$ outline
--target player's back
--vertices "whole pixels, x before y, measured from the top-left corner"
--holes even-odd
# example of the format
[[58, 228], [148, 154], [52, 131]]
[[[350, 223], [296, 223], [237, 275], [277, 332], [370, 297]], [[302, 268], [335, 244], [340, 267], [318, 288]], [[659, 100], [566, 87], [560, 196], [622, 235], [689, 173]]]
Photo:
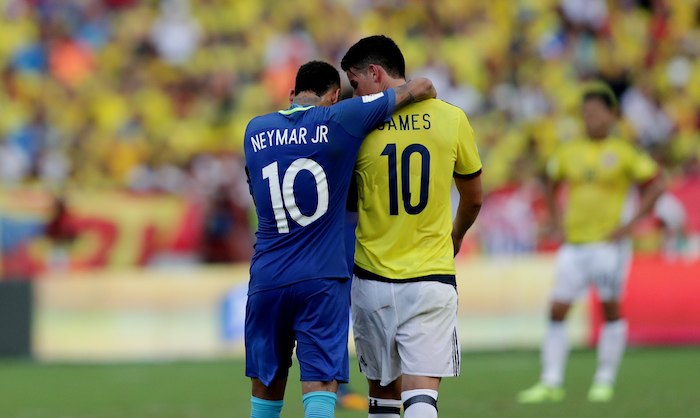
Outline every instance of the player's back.
[[343, 233], [347, 196], [357, 151], [365, 135], [387, 117], [394, 108], [395, 94], [391, 93], [347, 100], [330, 107], [321, 107], [293, 105], [291, 109], [256, 117], [247, 126], [244, 141], [246, 167], [258, 219], [254, 256], [252, 260], [249, 293], [280, 287], [300, 281], [319, 278], [346, 278], [350, 276], [350, 267], [347, 263]]
[[336, 214], [345, 214], [345, 195], [349, 182], [349, 174], [352, 170], [353, 158], [347, 156], [356, 154], [360, 141], [350, 137], [330, 116], [330, 108], [316, 107], [297, 107], [286, 114], [279, 112], [253, 119], [246, 135], [246, 161], [258, 218], [254, 259], [251, 264], [251, 285], [252, 289], [274, 287], [283, 283], [311, 278], [320, 270], [329, 276], [342, 277], [347, 275], [348, 266], [332, 262], [336, 251], [344, 252], [344, 245], [339, 248], [334, 231], [342, 231], [344, 218]]
[[453, 246], [451, 239], [452, 224], [451, 191], [453, 175], [467, 176], [479, 174], [481, 167], [471, 127], [462, 110], [437, 99], [414, 104], [394, 113], [391, 120], [369, 134], [360, 149], [355, 170], [358, 187], [358, 203], [359, 221], [354, 269], [359, 276], [378, 276], [382, 279], [413, 279], [429, 276], [454, 276]]

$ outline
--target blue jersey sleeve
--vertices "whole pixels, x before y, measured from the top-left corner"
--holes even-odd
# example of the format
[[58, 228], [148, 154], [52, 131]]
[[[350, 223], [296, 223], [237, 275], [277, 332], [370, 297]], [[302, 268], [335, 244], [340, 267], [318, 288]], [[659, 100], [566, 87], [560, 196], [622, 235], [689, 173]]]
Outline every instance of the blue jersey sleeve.
[[393, 88], [386, 91], [371, 95], [357, 97], [342, 101], [331, 107], [333, 114], [333, 119], [337, 122], [350, 134], [359, 138], [363, 138], [380, 124], [390, 118], [395, 109], [395, 92]]

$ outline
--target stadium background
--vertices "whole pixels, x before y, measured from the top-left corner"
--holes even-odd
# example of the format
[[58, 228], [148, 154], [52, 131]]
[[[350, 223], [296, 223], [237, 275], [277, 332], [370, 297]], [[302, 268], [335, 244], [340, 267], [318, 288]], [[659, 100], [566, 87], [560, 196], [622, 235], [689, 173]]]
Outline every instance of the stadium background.
[[[410, 76], [426, 75], [436, 83], [439, 97], [461, 107], [471, 119], [484, 165], [485, 205], [458, 258], [462, 346], [478, 350], [536, 348], [544, 328], [545, 301], [552, 278], [552, 255], [556, 245], [548, 234], [541, 178], [543, 163], [556, 144], [581, 134], [579, 102], [582, 83], [600, 77], [610, 84], [621, 102], [620, 133], [647, 149], [662, 164], [669, 179], [669, 192], [635, 234], [636, 255], [625, 305], [631, 319], [631, 345], [700, 345], [700, 60], [700, 0], [493, 0], [486, 2], [452, 0], [316, 0], [298, 1], [256, 0], [144, 1], [122, 0], [4, 0], [0, 5], [0, 292], [11, 298], [24, 286], [32, 296], [26, 306], [30, 333], [10, 336], [19, 342], [4, 352], [17, 350], [43, 361], [95, 361], [214, 358], [240, 355], [242, 310], [255, 222], [240, 155], [244, 126], [252, 116], [286, 107], [296, 68], [309, 59], [323, 59], [337, 65], [346, 48], [362, 36], [381, 32], [395, 39], [404, 52]], [[598, 316], [585, 302], [576, 309], [570, 325], [575, 345], [583, 348], [595, 342]], [[12, 319], [3, 321], [0, 336], [7, 339]]]

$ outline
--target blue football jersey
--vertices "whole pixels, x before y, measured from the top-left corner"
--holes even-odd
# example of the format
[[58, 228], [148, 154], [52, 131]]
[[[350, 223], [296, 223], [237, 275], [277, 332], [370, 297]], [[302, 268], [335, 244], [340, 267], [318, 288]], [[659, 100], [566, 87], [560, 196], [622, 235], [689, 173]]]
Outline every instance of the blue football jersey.
[[255, 248], [250, 270], [249, 294], [282, 286], [305, 280], [323, 278], [349, 278], [352, 272], [346, 258], [345, 223], [347, 196], [357, 154], [362, 141], [367, 134], [390, 117], [395, 107], [395, 94], [392, 89], [382, 93], [345, 100], [329, 107], [301, 106], [293, 105], [290, 109], [256, 117], [247, 125], [244, 141], [246, 168], [258, 219]]

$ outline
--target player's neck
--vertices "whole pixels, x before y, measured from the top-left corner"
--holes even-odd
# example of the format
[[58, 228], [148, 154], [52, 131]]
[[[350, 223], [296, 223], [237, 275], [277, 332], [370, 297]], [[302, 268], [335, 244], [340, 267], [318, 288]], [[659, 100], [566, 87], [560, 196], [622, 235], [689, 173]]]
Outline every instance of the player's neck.
[[391, 88], [395, 88], [403, 85], [406, 84], [406, 80], [403, 78], [388, 78], [385, 83], [385, 85], [383, 91], [387, 90]]
[[610, 136], [607, 133], [602, 135], [601, 134], [593, 135], [592, 135], [589, 134], [590, 141], [591, 140], [595, 142], [601, 142], [605, 140]]
[[302, 106], [316, 106], [321, 102], [321, 98], [312, 93], [302, 92], [297, 95], [293, 98], [292, 104], [296, 104]]

